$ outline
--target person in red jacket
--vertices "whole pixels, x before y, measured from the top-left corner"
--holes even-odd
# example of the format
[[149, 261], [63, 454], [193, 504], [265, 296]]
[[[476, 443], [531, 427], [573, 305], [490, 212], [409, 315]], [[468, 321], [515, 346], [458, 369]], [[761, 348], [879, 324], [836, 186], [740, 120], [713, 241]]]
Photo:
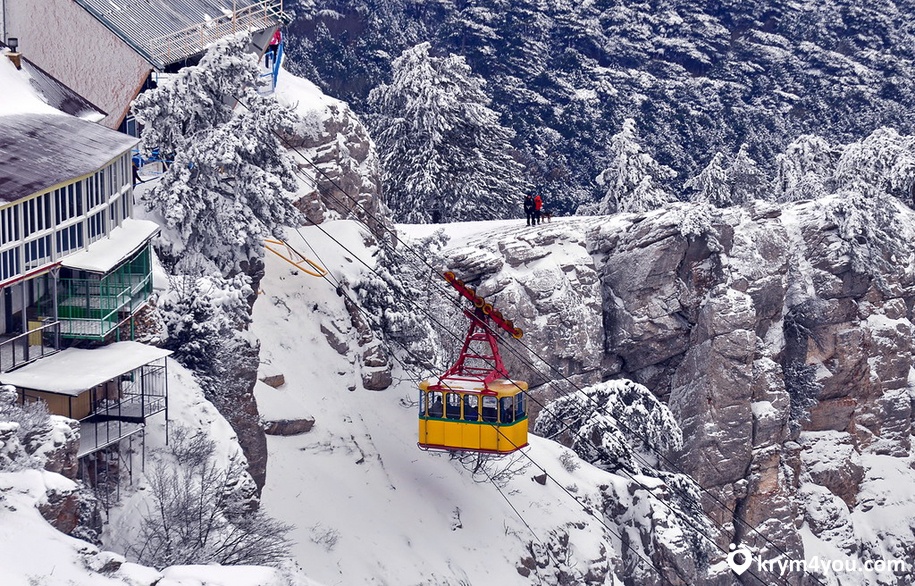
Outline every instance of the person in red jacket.
[[534, 224], [537, 225], [540, 223], [540, 218], [542, 206], [542, 201], [541, 197], [538, 193], [534, 198]]
[[265, 61], [266, 66], [269, 67], [276, 63], [277, 57], [278, 47], [282, 40], [282, 34], [280, 29], [278, 28], [275, 32], [270, 41], [267, 49]]

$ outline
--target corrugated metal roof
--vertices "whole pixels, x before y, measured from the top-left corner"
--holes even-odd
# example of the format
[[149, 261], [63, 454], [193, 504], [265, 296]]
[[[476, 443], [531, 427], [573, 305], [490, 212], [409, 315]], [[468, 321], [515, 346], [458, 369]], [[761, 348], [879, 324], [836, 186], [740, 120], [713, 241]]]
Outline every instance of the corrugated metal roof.
[[206, 45], [229, 34], [249, 29], [262, 30], [280, 24], [282, 16], [282, 0], [75, 0], [154, 65], [159, 67], [176, 62], [203, 51]]
[[10, 203], [63, 182], [94, 172], [135, 145], [138, 139], [102, 126], [67, 115], [41, 114], [0, 115], [0, 202]]

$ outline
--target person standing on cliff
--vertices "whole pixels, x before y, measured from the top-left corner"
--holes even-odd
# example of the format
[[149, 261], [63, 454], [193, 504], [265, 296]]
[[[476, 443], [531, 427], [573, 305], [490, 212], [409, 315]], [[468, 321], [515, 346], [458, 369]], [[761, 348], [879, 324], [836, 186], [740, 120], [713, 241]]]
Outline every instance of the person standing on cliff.
[[534, 225], [539, 225], [542, 206], [542, 201], [541, 196], [538, 194], [533, 197], [533, 204], [534, 210], [533, 215]]
[[534, 225], [534, 199], [529, 193], [525, 197], [523, 207], [528, 227]]

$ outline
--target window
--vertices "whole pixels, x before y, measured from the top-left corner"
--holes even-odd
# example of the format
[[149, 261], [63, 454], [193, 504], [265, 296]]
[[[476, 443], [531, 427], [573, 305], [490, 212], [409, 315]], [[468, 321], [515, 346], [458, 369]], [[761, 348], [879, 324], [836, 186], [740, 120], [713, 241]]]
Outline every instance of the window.
[[427, 393], [420, 390], [419, 405], [419, 413], [420, 417], [425, 416], [427, 407]]
[[514, 420], [513, 397], [504, 397], [500, 399], [500, 423], [512, 423]]
[[0, 210], [0, 231], [2, 231], [2, 243], [5, 244], [19, 240], [19, 223], [18, 221], [20, 205], [16, 205]]
[[18, 247], [10, 250], [0, 253], [0, 277], [4, 280], [14, 277], [20, 273], [19, 262]]
[[67, 253], [72, 250], [80, 248], [83, 246], [82, 224], [76, 224], [60, 230], [57, 234], [57, 246], [58, 254], [62, 255]]
[[479, 399], [477, 395], [468, 394], [464, 396], [464, 408], [463, 412], [465, 421], [478, 421], [479, 417], [478, 409]]
[[50, 249], [51, 239], [50, 235], [28, 242], [24, 244], [25, 256], [25, 269], [29, 270], [50, 262]]
[[24, 233], [23, 237], [43, 231], [49, 228], [51, 223], [50, 204], [51, 194], [47, 193], [23, 202], [21, 205], [23, 212]]
[[437, 391], [433, 392], [430, 392], [430, 403], [428, 411], [429, 417], [436, 418], [441, 418], [443, 415], [442, 393]]
[[485, 422], [495, 423], [498, 419], [498, 401], [497, 397], [484, 395], [482, 398], [482, 420]]
[[83, 184], [91, 182], [92, 178], [63, 187], [54, 191], [55, 205], [55, 220], [57, 224], [62, 223], [69, 219], [82, 215], [82, 204]]
[[114, 200], [109, 208], [109, 224], [112, 228], [118, 225], [120, 219], [118, 213], [120, 206], [120, 198]]
[[515, 410], [515, 419], [517, 420], [525, 417], [525, 398], [524, 393], [520, 393], [516, 395]]
[[101, 237], [105, 235], [105, 209], [91, 216], [88, 221], [89, 237], [89, 241], [93, 242]]
[[460, 394], [453, 392], [446, 393], [445, 417], [449, 419], [457, 420], [461, 418], [461, 399]]

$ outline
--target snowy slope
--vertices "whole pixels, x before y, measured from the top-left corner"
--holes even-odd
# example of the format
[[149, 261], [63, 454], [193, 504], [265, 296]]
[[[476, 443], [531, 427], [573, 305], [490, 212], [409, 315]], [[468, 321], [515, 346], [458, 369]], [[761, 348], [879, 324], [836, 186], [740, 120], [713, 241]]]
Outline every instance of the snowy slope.
[[[37, 584], [80, 586], [148, 585], [169, 586], [318, 586], [291, 568], [283, 570], [259, 567], [184, 566], [167, 568], [161, 571], [127, 562], [117, 553], [102, 551], [87, 542], [67, 536], [53, 528], [40, 514], [37, 507], [47, 500], [48, 491], [67, 491], [75, 488], [75, 483], [58, 474], [39, 470], [0, 473], [0, 580], [2, 586], [23, 586]], [[204, 397], [189, 372], [169, 359], [170, 427], [183, 426], [194, 431], [203, 430], [217, 442], [218, 455], [222, 460], [239, 450], [230, 426]], [[140, 472], [139, 453], [135, 457], [136, 471], [132, 484], [122, 484], [122, 503], [112, 510], [103, 538], [106, 543], [123, 545], [132, 538], [140, 512], [145, 510], [147, 485]], [[147, 465], [151, 465], [165, 442], [165, 416], [159, 415], [151, 420], [146, 436]]]
[[[286, 394], [290, 411], [307, 411], [317, 419], [313, 430], [297, 437], [268, 437], [270, 456], [263, 503], [272, 515], [296, 524], [294, 556], [310, 577], [326, 584], [529, 584], [517, 571], [529, 543], [545, 541], [553, 528], [577, 524], [570, 539], [578, 559], [597, 559], [604, 529], [555, 483], [537, 484], [532, 477], [541, 473], [531, 459], [566, 487], [573, 486], [586, 499], [600, 483], [613, 484], [615, 477], [585, 465], [570, 474], [557, 460], [565, 448], [533, 436], [526, 455], [500, 460], [499, 467], [510, 464], [519, 471], [502, 490], [509, 497], [510, 505], [483, 473], [475, 476], [447, 455], [417, 450], [416, 385], [413, 374], [395, 370], [395, 385], [382, 392], [365, 391], [354, 376], [352, 362], [329, 347], [319, 327], [346, 313], [332, 283], [300, 273], [277, 257], [268, 257], [262, 295], [255, 305], [253, 329], [262, 342], [261, 358], [266, 373], [283, 373], [286, 383], [279, 391]], [[314, 249], [333, 279], [352, 278], [365, 267], [315, 227], [289, 232], [290, 242], [300, 250]], [[357, 223], [337, 221], [321, 227], [369, 263]], [[477, 229], [498, 227], [487, 222], [473, 225], [449, 225], [462, 239]]]

